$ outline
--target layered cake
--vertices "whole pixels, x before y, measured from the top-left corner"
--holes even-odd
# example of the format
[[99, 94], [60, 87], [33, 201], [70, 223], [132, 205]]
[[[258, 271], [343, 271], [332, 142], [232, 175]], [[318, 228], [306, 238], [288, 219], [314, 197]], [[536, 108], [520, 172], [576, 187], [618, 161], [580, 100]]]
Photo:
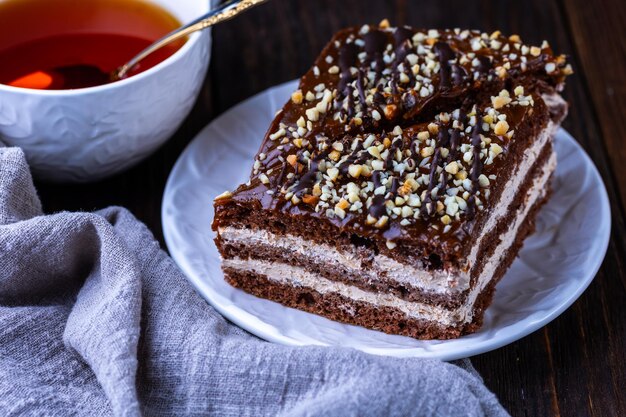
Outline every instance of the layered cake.
[[230, 284], [252, 294], [335, 320], [386, 332], [428, 339], [454, 338], [479, 329], [497, 283], [517, 255], [526, 236], [533, 232], [535, 216], [550, 194], [550, 180], [557, 164], [551, 140], [568, 107], [558, 93], [571, 69], [563, 56], [555, 56], [546, 42], [539, 46], [524, 45], [519, 37], [465, 30], [417, 30], [383, 24], [342, 30], [330, 41], [271, 125], [254, 160], [249, 181], [215, 198], [214, 229], [226, 279]]

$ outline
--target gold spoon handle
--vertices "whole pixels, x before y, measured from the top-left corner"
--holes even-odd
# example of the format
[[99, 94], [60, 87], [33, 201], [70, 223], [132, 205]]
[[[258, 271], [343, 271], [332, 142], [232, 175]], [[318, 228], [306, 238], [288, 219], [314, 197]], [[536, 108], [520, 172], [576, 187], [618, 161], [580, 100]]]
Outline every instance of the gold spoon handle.
[[241, 13], [249, 9], [266, 1], [267, 0], [230, 0], [197, 19], [171, 32], [147, 47], [126, 63], [114, 70], [111, 76], [113, 80], [123, 79], [128, 73], [133, 68], [146, 57], [162, 47], [176, 40], [195, 32], [209, 27], [232, 18]]

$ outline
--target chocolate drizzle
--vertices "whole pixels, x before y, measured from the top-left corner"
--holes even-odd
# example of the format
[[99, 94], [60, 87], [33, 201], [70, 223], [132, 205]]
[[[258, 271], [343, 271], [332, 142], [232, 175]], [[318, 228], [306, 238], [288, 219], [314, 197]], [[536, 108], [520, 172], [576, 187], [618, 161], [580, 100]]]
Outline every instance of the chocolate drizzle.
[[384, 65], [382, 55], [386, 47], [387, 42], [387, 38], [386, 34], [379, 30], [371, 30], [362, 37], [365, 43], [364, 47], [368, 58], [367, 63], [374, 62], [374, 69], [376, 76], [373, 84], [377, 84], [381, 77]]
[[391, 184], [390, 191], [392, 198], [396, 196], [398, 191], [399, 183], [399, 182], [398, 178], [394, 176], [395, 177], [391, 177]]
[[[461, 131], [457, 129], [453, 129], [450, 135], [450, 148], [448, 158], [449, 161], [453, 161], [458, 159]], [[467, 121], [466, 111], [462, 108], [459, 111], [458, 121], [462, 129], [464, 129]]]
[[349, 93], [348, 85], [352, 78], [351, 67], [355, 66], [357, 65], [359, 49], [354, 43], [344, 43], [339, 50], [339, 56], [340, 80], [338, 86], [338, 90], [340, 99], [345, 98]]
[[414, 31], [412, 29], [402, 26], [395, 28], [394, 32], [393, 30], [393, 34], [394, 42], [396, 47], [399, 47], [413, 36]]
[[480, 133], [482, 129], [482, 119], [478, 110], [476, 113], [476, 123], [472, 131], [472, 136], [471, 140], [473, 156], [472, 166], [469, 177], [472, 183], [470, 195], [468, 202], [468, 208], [467, 215], [470, 220], [474, 218], [477, 209], [476, 198], [476, 194], [479, 188], [479, 178], [482, 173], [483, 165], [480, 157], [481, 145], [481, 137]]
[[476, 57], [479, 63], [477, 70], [480, 74], [485, 74], [489, 72], [492, 68], [492, 62], [490, 58], [486, 56], [477, 54]]
[[436, 147], [434, 152], [434, 156], [430, 164], [429, 178], [429, 182], [424, 203], [422, 207], [422, 215], [427, 216], [433, 216], [436, 212], [436, 208], [434, 205], [433, 194], [436, 194], [445, 192], [445, 185], [447, 182], [447, 174], [444, 168], [446, 159], [443, 159], [441, 153], [441, 149], [449, 147], [450, 138], [450, 134], [446, 125], [440, 126], [436, 142]]
[[[452, 86], [451, 81], [451, 77], [452, 67], [450, 61], [455, 59], [456, 55], [448, 43], [439, 41], [434, 44], [434, 50], [438, 57], [440, 68], [439, 74], [440, 76], [439, 86], [441, 90], [447, 90]], [[457, 76], [455, 74], [455, 84], [457, 83], [456, 80]]]
[[308, 170], [303, 174], [298, 183], [294, 186], [293, 191], [295, 195], [300, 196], [304, 194], [313, 187], [313, 186], [317, 181], [317, 175], [320, 161], [321, 161], [328, 156], [332, 149], [331, 147], [327, 147], [326, 149], [322, 151], [310, 160], [310, 165]]
[[362, 106], [365, 107], [366, 105], [366, 100], [364, 88], [364, 83], [363, 81], [365, 77], [364, 74], [363, 70], [359, 70], [358, 72], [357, 85], [359, 97]]
[[383, 195], [375, 195], [372, 200], [372, 203], [368, 211], [370, 215], [377, 219], [387, 214], [386, 213], [385, 199]]
[[391, 144], [389, 148], [389, 152], [386, 159], [385, 158], [384, 167], [386, 169], [392, 169], [393, 167], [393, 160], [395, 156], [396, 151], [400, 145], [401, 145], [402, 141], [401, 139], [394, 139]]
[[340, 163], [337, 167], [339, 169], [340, 173], [344, 175], [348, 173], [349, 167], [351, 165], [360, 163], [364, 161], [366, 157], [363, 151], [363, 145], [361, 141], [357, 141], [355, 147], [344, 161]]

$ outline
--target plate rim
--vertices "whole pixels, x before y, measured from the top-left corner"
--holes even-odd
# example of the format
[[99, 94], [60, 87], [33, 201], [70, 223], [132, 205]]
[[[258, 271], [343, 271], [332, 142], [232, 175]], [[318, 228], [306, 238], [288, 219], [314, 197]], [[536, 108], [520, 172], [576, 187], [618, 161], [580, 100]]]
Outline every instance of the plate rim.
[[[175, 249], [173, 232], [168, 225], [169, 216], [167, 212], [169, 195], [171, 195], [172, 184], [178, 172], [183, 169], [183, 162], [196, 142], [205, 137], [213, 124], [228, 116], [229, 113], [264, 95], [296, 83], [298, 80], [292, 80], [268, 88], [234, 105], [212, 120], [195, 135], [178, 157], [166, 181], [161, 203], [161, 225], [165, 242], [171, 257], [200, 296], [223, 316], [236, 325], [254, 335], [270, 342], [293, 346], [315, 345], [320, 346], [336, 346], [331, 344], [315, 340], [301, 341], [278, 332], [276, 328], [250, 313], [236, 306], [229, 308], [218, 303], [212, 296], [213, 289], [196, 274], [188, 261], [181, 252]], [[350, 347], [367, 353], [385, 356], [435, 358], [446, 361], [469, 357], [498, 349], [523, 338], [552, 322], [574, 303], [588, 287], [595, 278], [604, 261], [610, 241], [612, 222], [609, 197], [603, 179], [593, 161], [581, 146], [567, 130], [560, 128], [560, 132], [573, 144], [592, 168], [592, 172], [599, 180], [601, 187], [599, 191], [601, 196], [601, 216], [606, 219], [607, 224], [602, 237], [603, 245], [598, 253], [601, 254], [593, 262], [593, 267], [585, 280], [573, 291], [543, 318], [525, 326], [521, 331], [499, 339], [494, 343], [488, 343], [494, 339], [481, 340], [465, 349], [460, 348], [453, 351], [429, 351], [419, 347], [409, 347], [388, 352], [386, 348]]]

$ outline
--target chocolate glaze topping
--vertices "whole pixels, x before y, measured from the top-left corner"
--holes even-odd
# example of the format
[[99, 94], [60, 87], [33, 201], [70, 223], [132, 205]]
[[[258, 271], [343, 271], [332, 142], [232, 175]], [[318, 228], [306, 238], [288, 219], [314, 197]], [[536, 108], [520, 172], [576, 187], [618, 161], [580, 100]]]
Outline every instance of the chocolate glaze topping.
[[554, 56], [546, 43], [539, 48], [522, 44], [518, 37], [458, 30], [420, 31], [406, 27], [384, 28], [366, 26], [342, 30], [330, 42], [309, 72], [303, 76], [298, 89], [273, 122], [257, 155], [250, 181], [242, 185], [233, 193], [216, 200], [217, 222], [221, 209], [231, 204], [246, 205], [280, 212], [284, 215], [318, 217], [360, 236], [385, 239], [389, 248], [405, 241], [434, 242], [445, 249], [454, 250], [470, 233], [484, 211], [492, 205], [491, 190], [501, 173], [507, 172], [507, 160], [517, 141], [532, 141], [532, 133], [547, 123], [547, 110], [534, 86], [538, 83], [557, 90], [571, 71], [563, 56]]

